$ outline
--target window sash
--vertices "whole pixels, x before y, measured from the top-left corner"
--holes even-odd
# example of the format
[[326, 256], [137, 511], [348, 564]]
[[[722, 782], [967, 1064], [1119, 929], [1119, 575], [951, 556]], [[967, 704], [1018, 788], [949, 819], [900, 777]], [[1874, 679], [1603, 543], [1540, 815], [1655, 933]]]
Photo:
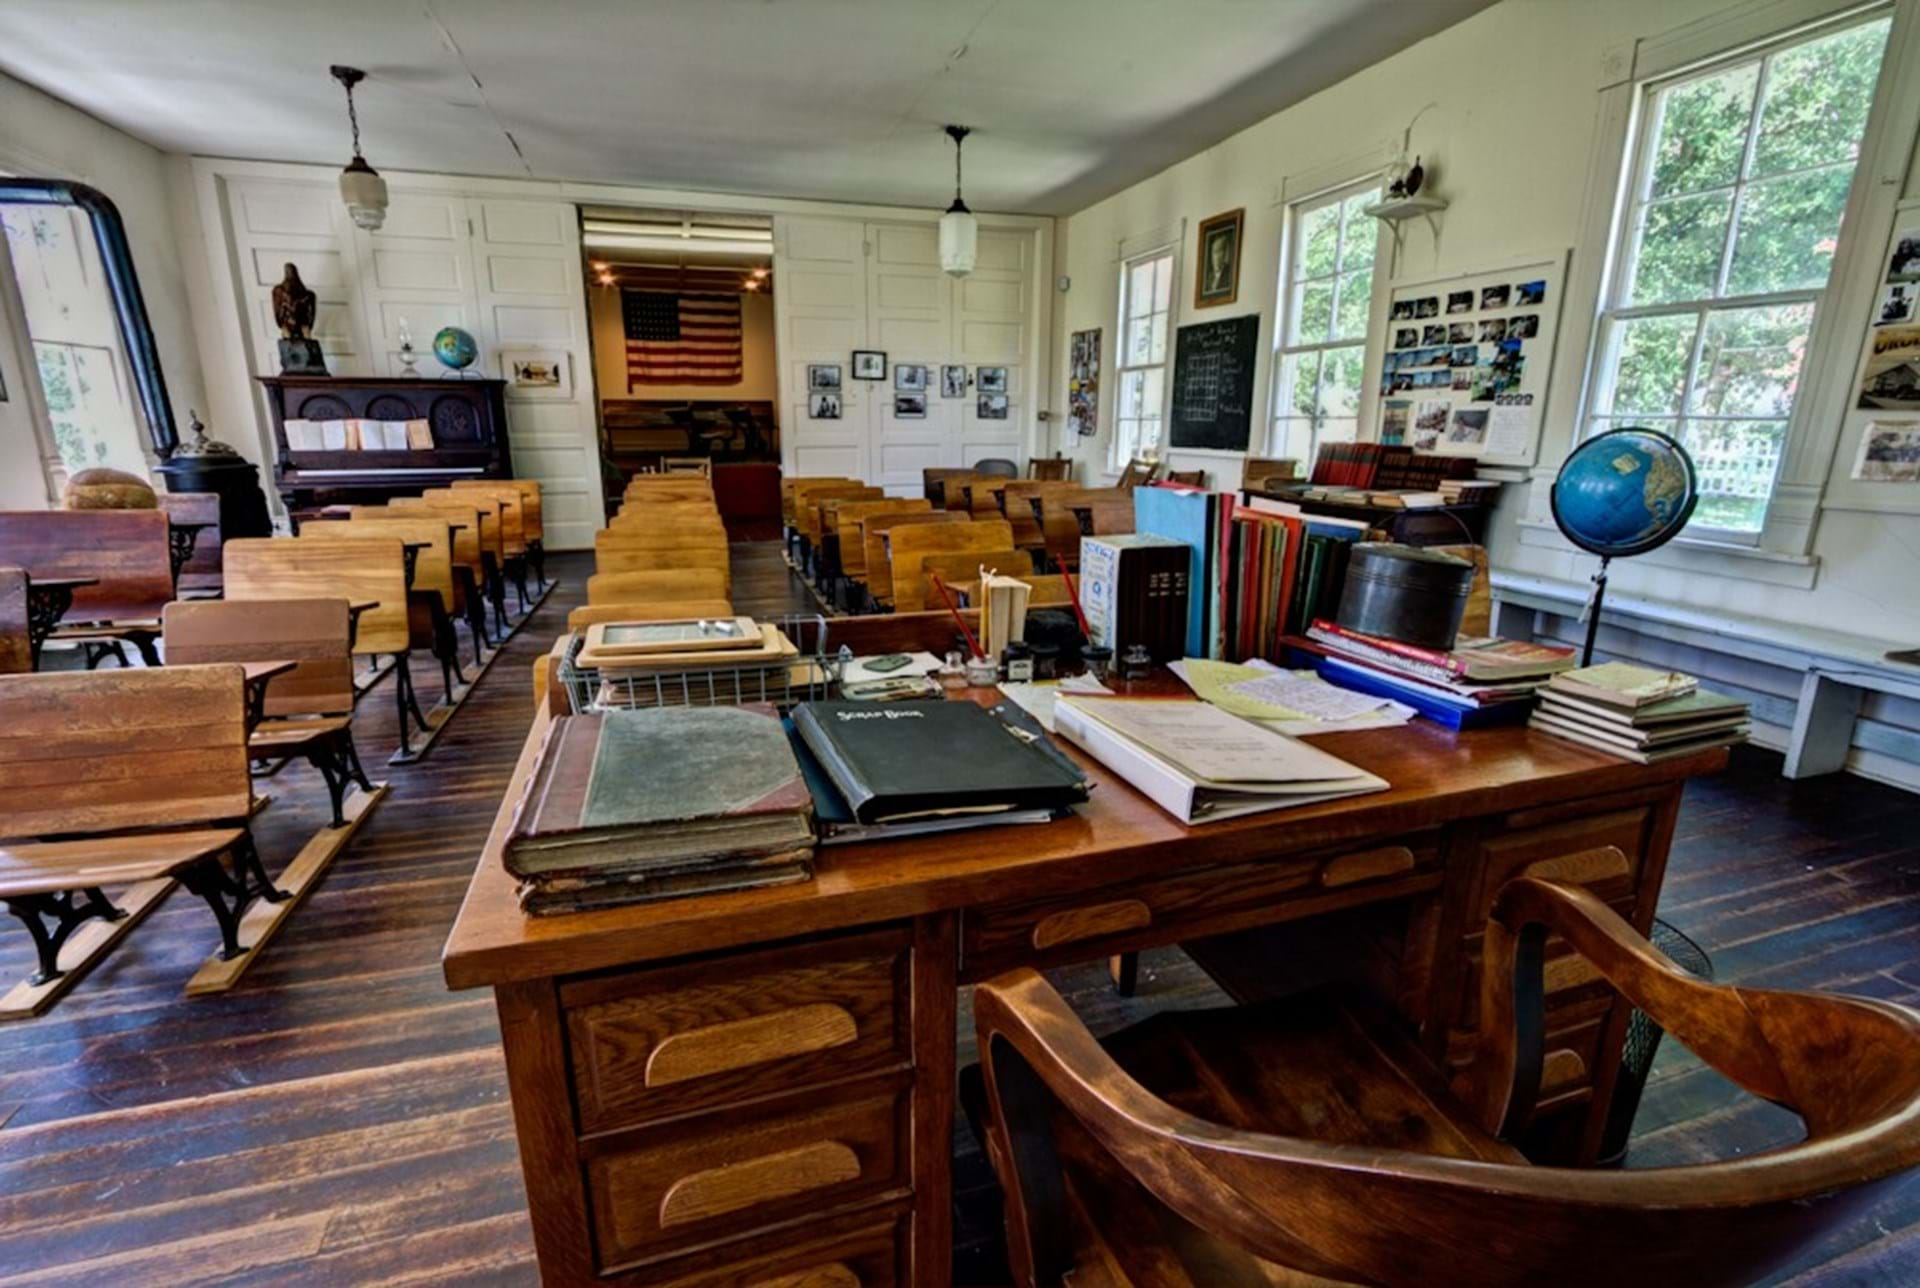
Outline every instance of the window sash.
[[[1346, 256], [1355, 221], [1348, 219], [1344, 207], [1353, 197], [1380, 188], [1378, 175], [1369, 175], [1293, 203], [1287, 212], [1285, 266], [1280, 282], [1278, 307], [1282, 321], [1272, 355], [1270, 407], [1267, 440], [1270, 455], [1291, 455], [1289, 441], [1295, 428], [1307, 427], [1304, 455], [1310, 459], [1322, 441], [1336, 441], [1325, 436], [1331, 426], [1358, 426], [1358, 402], [1353, 415], [1328, 415], [1320, 396], [1327, 368], [1326, 355], [1357, 351], [1363, 360], [1372, 323], [1372, 302], [1379, 266], [1378, 254], [1368, 265], [1368, 321], [1355, 336], [1337, 336], [1344, 281], [1358, 269], [1348, 265]], [[1330, 269], [1322, 274], [1305, 272], [1306, 222], [1311, 215], [1330, 207], [1338, 212], [1334, 253]], [[1301, 311], [1296, 305], [1304, 286], [1331, 282], [1325, 334], [1303, 339], [1299, 331]], [[1295, 410], [1288, 359], [1315, 353], [1315, 412], [1306, 416]], [[1357, 401], [1365, 402], [1365, 388], [1355, 389]]]
[[[1145, 372], [1166, 371], [1171, 356], [1174, 307], [1172, 279], [1177, 276], [1176, 247], [1164, 246], [1123, 260], [1120, 265], [1119, 340], [1115, 373], [1113, 463], [1119, 469], [1149, 446], [1158, 450], [1165, 422], [1166, 381], [1163, 377], [1158, 405], [1127, 415], [1125, 402], [1130, 376], [1137, 374], [1147, 383]], [[1162, 350], [1159, 360], [1131, 361], [1130, 332], [1135, 323], [1145, 322], [1150, 336], [1158, 319], [1164, 319]], [[1159, 263], [1167, 262], [1168, 294], [1165, 308], [1156, 308], [1154, 299]], [[1150, 267], [1147, 297], [1142, 308], [1134, 287], [1135, 273], [1143, 266]], [[1142, 435], [1151, 431], [1153, 443], [1142, 443]]]

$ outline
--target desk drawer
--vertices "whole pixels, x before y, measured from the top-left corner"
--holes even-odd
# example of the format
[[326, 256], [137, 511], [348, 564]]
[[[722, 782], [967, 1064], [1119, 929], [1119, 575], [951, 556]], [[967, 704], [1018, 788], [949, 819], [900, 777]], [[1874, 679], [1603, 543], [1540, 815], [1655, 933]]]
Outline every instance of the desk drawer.
[[[719, 1239], [743, 1238], [800, 1217], [812, 1218], [868, 1200], [904, 1193], [909, 1188], [910, 1080], [897, 1073], [839, 1089], [823, 1104], [820, 1096], [797, 1096], [750, 1110], [724, 1110], [594, 1141], [585, 1165], [598, 1264], [603, 1270]], [[796, 1243], [809, 1233], [804, 1228], [795, 1231]]]
[[592, 1133], [805, 1086], [911, 1064], [909, 1012], [910, 934], [901, 928], [571, 982], [561, 989], [580, 1132]]
[[1168, 942], [1222, 932], [1281, 918], [1272, 915], [1275, 902], [1298, 902], [1305, 908], [1328, 909], [1432, 886], [1438, 879], [1440, 847], [1437, 831], [1378, 842], [1188, 871], [1161, 878], [1149, 878], [1077, 894], [988, 905], [962, 911], [962, 973], [970, 979], [984, 978], [1016, 964], [1083, 959], [1147, 942]]
[[1509, 881], [1527, 875], [1583, 885], [1606, 902], [1622, 904], [1629, 919], [1656, 822], [1656, 801], [1624, 802], [1604, 812], [1566, 818], [1543, 817], [1545, 810], [1509, 816], [1504, 827], [1481, 841], [1483, 877], [1470, 908], [1468, 930], [1477, 931], [1485, 920], [1500, 889]]
[[662, 1288], [898, 1288], [909, 1283], [910, 1216], [876, 1220], [872, 1211], [862, 1211], [850, 1219], [848, 1233], [813, 1238], [816, 1223], [808, 1222], [807, 1233], [733, 1242], [703, 1249], [658, 1266], [658, 1275], [646, 1275], [646, 1282], [660, 1284]]

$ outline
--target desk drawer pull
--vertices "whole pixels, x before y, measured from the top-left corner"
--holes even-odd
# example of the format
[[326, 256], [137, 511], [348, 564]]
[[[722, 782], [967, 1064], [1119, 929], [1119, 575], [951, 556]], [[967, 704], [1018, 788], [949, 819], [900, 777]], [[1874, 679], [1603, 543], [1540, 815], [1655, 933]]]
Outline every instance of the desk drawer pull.
[[785, 1009], [745, 1019], [719, 1023], [671, 1035], [662, 1040], [647, 1059], [644, 1077], [646, 1087], [657, 1087], [853, 1043], [859, 1035], [853, 1016], [844, 1008], [827, 1002]]
[[747, 1288], [861, 1288], [861, 1281], [856, 1273], [842, 1262], [836, 1262], [806, 1270], [781, 1274], [771, 1278], [753, 1281]]
[[1631, 867], [1624, 853], [1616, 846], [1606, 846], [1557, 857], [1539, 860], [1527, 865], [1519, 875], [1535, 878], [1589, 884], [1630, 875]]
[[676, 1181], [660, 1200], [659, 1225], [663, 1228], [700, 1221], [809, 1191], [854, 1182], [862, 1175], [859, 1158], [849, 1146], [837, 1141], [822, 1141], [758, 1158], [693, 1173]]
[[1583, 957], [1576, 955], [1557, 958], [1546, 963], [1543, 969], [1543, 989], [1546, 994], [1559, 993], [1599, 981], [1604, 978], [1598, 969]]
[[1543, 1060], [1540, 1085], [1543, 1089], [1557, 1088], [1582, 1080], [1587, 1072], [1586, 1061], [1577, 1051], [1562, 1048], [1547, 1052]]
[[1415, 855], [1406, 846], [1389, 846], [1378, 849], [1343, 855], [1328, 862], [1321, 873], [1321, 884], [1326, 887], [1337, 887], [1393, 875], [1411, 870], [1415, 865]]
[[1144, 927], [1152, 923], [1151, 909], [1138, 899], [1124, 899], [1050, 914], [1036, 923], [1031, 933], [1031, 942], [1034, 949], [1039, 950], [1058, 945]]

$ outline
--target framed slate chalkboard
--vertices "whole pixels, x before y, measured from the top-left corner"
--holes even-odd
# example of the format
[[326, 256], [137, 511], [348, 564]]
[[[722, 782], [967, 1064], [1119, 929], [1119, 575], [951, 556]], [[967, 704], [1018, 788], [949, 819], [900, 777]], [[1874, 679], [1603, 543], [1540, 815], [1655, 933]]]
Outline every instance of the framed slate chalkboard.
[[1258, 313], [1181, 327], [1177, 330], [1169, 436], [1169, 447], [1243, 452], [1248, 449], [1252, 425], [1259, 318]]

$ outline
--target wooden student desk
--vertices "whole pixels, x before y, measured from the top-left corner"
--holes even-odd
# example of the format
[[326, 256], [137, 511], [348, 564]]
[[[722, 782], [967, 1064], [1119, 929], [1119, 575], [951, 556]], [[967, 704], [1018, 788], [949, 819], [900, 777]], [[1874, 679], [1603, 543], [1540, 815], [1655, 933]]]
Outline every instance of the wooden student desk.
[[[1515, 727], [1454, 734], [1421, 719], [1401, 729], [1320, 736], [1314, 743], [1386, 778], [1390, 791], [1187, 829], [1090, 760], [1094, 798], [1067, 821], [819, 850], [812, 883], [545, 918], [522, 917], [500, 858], [504, 832], [553, 712], [537, 717], [443, 957], [449, 986], [495, 988], [539, 1267], [547, 1285], [692, 1283], [946, 1284], [950, 1274], [950, 1132], [954, 1115], [956, 988], [1022, 964], [1047, 966], [1291, 921], [1279, 934], [1327, 924], [1326, 915], [1379, 904], [1404, 913], [1384, 985], [1434, 1057], [1460, 1067], [1473, 1059], [1480, 935], [1494, 891], [1521, 871], [1587, 883], [1645, 933], [1652, 919], [1685, 778], [1721, 767], [1722, 749], [1647, 768]], [[1579, 961], [1549, 948], [1546, 1076], [1530, 1145], [1538, 1158], [1572, 1163], [1595, 1155], [1630, 1011]]]

